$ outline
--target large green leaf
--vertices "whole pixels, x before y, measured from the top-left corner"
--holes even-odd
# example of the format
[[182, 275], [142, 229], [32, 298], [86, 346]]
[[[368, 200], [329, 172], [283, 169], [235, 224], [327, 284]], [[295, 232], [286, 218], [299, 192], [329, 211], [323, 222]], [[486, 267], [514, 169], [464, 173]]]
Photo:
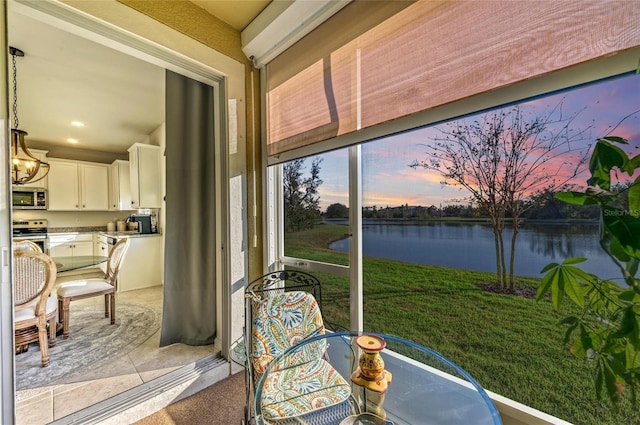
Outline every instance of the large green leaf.
[[616, 238], [624, 250], [630, 255], [636, 258], [640, 258], [640, 233], [640, 219], [630, 215], [624, 210], [606, 207], [604, 207], [602, 213], [602, 221], [608, 232]]
[[582, 192], [568, 191], [564, 192], [559, 192], [555, 194], [555, 198], [563, 202], [574, 205], [593, 205], [598, 204], [597, 199]]
[[632, 184], [628, 191], [628, 203], [629, 211], [630, 215], [636, 218], [640, 218], [640, 175]]
[[598, 186], [606, 190], [610, 190], [610, 171], [615, 167], [622, 169], [626, 167], [628, 159], [627, 155], [623, 150], [609, 143], [618, 139], [625, 140], [612, 136], [608, 138], [599, 139], [594, 148], [590, 161], [589, 168], [591, 173], [591, 177], [588, 181], [589, 186]]
[[618, 329], [611, 334], [611, 338], [628, 338], [629, 342], [637, 346], [639, 341], [638, 336], [639, 328], [638, 321], [638, 317], [633, 309], [633, 304], [624, 309], [622, 317]]

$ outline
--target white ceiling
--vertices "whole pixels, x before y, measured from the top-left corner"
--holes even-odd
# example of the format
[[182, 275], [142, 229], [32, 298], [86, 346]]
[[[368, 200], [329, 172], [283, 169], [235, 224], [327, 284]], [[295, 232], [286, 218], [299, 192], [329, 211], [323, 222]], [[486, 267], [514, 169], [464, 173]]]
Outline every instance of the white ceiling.
[[[8, 11], [8, 34], [9, 44], [24, 51], [25, 57], [16, 57], [19, 128], [27, 132], [27, 146], [35, 148], [47, 148], [51, 146], [60, 146], [114, 153], [126, 153], [126, 149], [135, 142], [144, 142], [147, 136], [164, 121], [164, 69], [140, 60], [26, 16]], [[70, 125], [74, 119], [85, 123], [85, 127], [79, 129]], [[9, 86], [12, 94], [11, 55], [10, 64]], [[78, 139], [78, 144], [70, 145], [66, 138]], [[10, 105], [12, 110], [13, 98], [11, 94]]]

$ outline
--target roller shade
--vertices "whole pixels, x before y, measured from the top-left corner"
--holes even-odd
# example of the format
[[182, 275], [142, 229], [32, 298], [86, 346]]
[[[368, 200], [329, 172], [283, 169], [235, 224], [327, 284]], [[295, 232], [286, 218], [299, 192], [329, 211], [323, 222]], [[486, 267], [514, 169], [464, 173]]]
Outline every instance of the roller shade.
[[267, 147], [269, 156], [316, 143], [540, 76], [640, 46], [640, 9], [634, 1], [456, 1], [378, 2], [354, 1], [266, 66], [267, 78]]

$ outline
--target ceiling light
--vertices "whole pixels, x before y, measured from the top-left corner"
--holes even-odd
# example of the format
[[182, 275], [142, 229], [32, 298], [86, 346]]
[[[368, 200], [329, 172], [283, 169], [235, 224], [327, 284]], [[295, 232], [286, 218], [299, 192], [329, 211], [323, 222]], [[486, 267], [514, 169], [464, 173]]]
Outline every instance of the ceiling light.
[[78, 140], [73, 138], [69, 138], [68, 137], [67, 142], [73, 144], [77, 144], [78, 142]]
[[[17, 77], [16, 56], [23, 57], [25, 53], [19, 49], [13, 47], [9, 47], [9, 51], [12, 56], [13, 78], [13, 111], [14, 125], [11, 129], [11, 166], [12, 184], [19, 185], [36, 182], [44, 178], [49, 173], [49, 164], [40, 160], [30, 153], [26, 146], [24, 138], [28, 133], [18, 129], [19, 125], [19, 121], [17, 113]], [[40, 176], [36, 177], [42, 168], [43, 172]]]
[[72, 126], [77, 127], [83, 127], [86, 125], [83, 122], [79, 121], [72, 121], [71, 124]]

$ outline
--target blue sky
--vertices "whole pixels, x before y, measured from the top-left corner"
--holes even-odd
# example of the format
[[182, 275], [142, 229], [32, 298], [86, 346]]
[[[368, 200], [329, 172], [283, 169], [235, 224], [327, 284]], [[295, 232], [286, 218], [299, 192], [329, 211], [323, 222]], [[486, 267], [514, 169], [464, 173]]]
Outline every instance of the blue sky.
[[[453, 199], [461, 199], [469, 196], [467, 191], [440, 184], [442, 179], [437, 173], [408, 167], [412, 162], [426, 158], [424, 144], [439, 132], [433, 128], [426, 128], [363, 144], [363, 205], [382, 207], [404, 205], [445, 205]], [[561, 100], [566, 114], [581, 110], [572, 124], [572, 128], [581, 129], [593, 126], [584, 142], [584, 150], [599, 137], [610, 134], [627, 138], [630, 144], [624, 148], [631, 156], [640, 153], [640, 113], [627, 119], [612, 132], [612, 127], [618, 124], [622, 118], [634, 111], [640, 110], [640, 75], [633, 74], [593, 84], [545, 97], [541, 97], [525, 103], [532, 114], [556, 106]], [[321, 175], [323, 182], [319, 189], [321, 211], [329, 205], [336, 202], [348, 205], [348, 148], [322, 154]], [[577, 183], [582, 184], [587, 177], [584, 173]]]

